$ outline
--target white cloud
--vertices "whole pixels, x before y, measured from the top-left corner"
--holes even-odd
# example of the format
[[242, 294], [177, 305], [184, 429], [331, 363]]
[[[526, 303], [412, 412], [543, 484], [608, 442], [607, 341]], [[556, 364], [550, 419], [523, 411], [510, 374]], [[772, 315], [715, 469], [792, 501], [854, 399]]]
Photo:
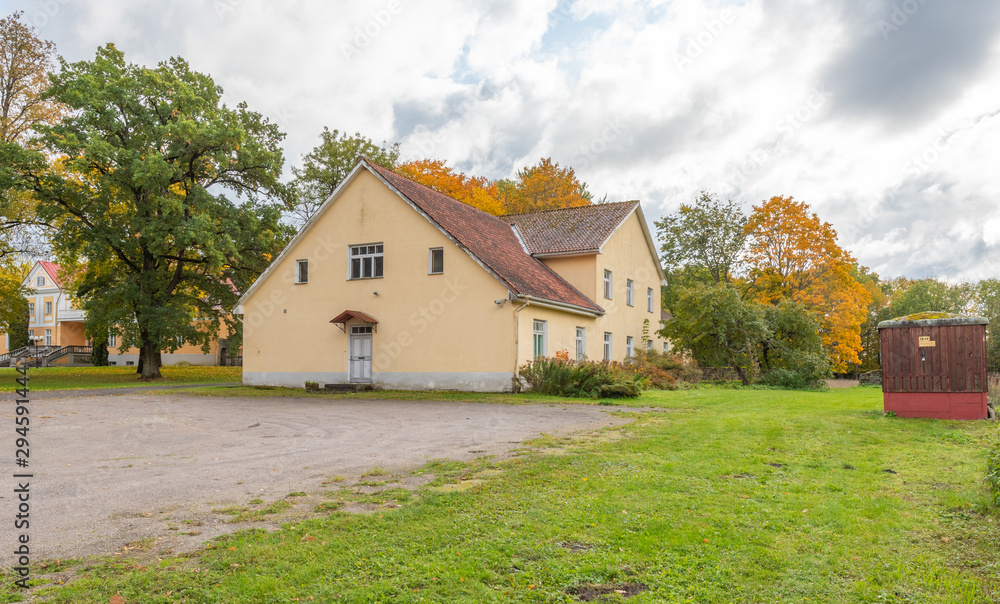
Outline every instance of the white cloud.
[[[1000, 150], [998, 14], [986, 0], [935, 8], [930, 3], [885, 41], [876, 24], [892, 10], [890, 0], [778, 0], [714, 1], [570, 0], [463, 2], [456, 0], [376, 0], [328, 3], [224, 0], [139, 4], [122, 0], [91, 0], [61, 5], [40, 30], [71, 60], [90, 58], [98, 45], [113, 41], [132, 61], [150, 64], [178, 54], [225, 87], [227, 103], [244, 100], [287, 130], [286, 156], [292, 164], [313, 146], [323, 126], [400, 142], [406, 156], [442, 158], [471, 172], [502, 178], [546, 155], [574, 167], [597, 195], [642, 200], [651, 221], [708, 188], [753, 204], [778, 193], [804, 200], [838, 229], [843, 243], [879, 274], [960, 278], [999, 276], [1000, 188], [994, 164]], [[37, 16], [40, 4], [22, 0], [7, 3]]]

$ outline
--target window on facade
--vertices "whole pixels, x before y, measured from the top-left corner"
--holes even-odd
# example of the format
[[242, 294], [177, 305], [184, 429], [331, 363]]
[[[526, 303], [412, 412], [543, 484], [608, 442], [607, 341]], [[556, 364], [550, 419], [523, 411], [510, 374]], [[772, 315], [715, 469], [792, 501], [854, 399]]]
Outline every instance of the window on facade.
[[431, 248], [429, 251], [429, 268], [428, 270], [429, 274], [442, 274], [444, 269], [443, 268], [444, 259], [443, 248]]
[[351, 333], [355, 335], [362, 334], [372, 334], [373, 330], [372, 325], [358, 325], [351, 327]]
[[626, 358], [630, 358], [634, 356], [634, 338], [631, 336], [626, 336]]
[[576, 327], [576, 359], [579, 361], [585, 360], [586, 356], [586, 327]]
[[654, 346], [654, 342], [651, 340], [647, 340], [646, 344], [646, 348], [648, 351], [652, 351]]
[[52, 336], [51, 329], [46, 329], [44, 339], [45, 337], [45, 346], [51, 346], [52, 344]]
[[51, 315], [52, 313], [52, 302], [45, 302], [45, 315]]
[[669, 352], [669, 343], [665, 342], [664, 341], [663, 348], [663, 352], [665, 353]]
[[297, 260], [296, 264], [295, 283], [300, 284], [308, 283], [308, 260]]
[[383, 277], [383, 244], [369, 244], [371, 245], [350, 246], [350, 279], [356, 279], [379, 278]]
[[28, 311], [29, 317], [33, 319], [35, 314], [35, 304], [33, 303], [28, 303]]
[[612, 361], [612, 334], [606, 331], [604, 334], [603, 357], [605, 361]]
[[626, 283], [626, 302], [628, 306], [634, 306], [634, 283], [632, 279], [628, 279]]
[[547, 322], [540, 320], [533, 320], [533, 355], [535, 358], [547, 356]]
[[647, 288], [647, 309], [650, 313], [654, 312], [654, 290], [651, 288]]
[[108, 346], [109, 348], [113, 348], [117, 347], [117, 336], [114, 334], [109, 334], [108, 341]]
[[612, 271], [608, 270], [604, 270], [604, 297], [607, 299], [612, 299]]
[[184, 336], [180, 335], [176, 337], [176, 342], [178, 347], [180, 347], [184, 345], [185, 341]]
[[43, 276], [38, 276], [36, 280], [36, 285], [39, 286], [45, 286], [45, 277]]

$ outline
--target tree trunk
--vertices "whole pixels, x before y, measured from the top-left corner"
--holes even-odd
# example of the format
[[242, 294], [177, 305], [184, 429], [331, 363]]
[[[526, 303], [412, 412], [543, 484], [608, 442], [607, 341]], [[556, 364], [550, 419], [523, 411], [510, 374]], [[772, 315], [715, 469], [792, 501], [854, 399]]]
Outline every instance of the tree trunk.
[[735, 371], [740, 379], [742, 383], [742, 385], [746, 386], [750, 385], [749, 379], [746, 375], [745, 371], [739, 366], [739, 364], [734, 362], [731, 366]]
[[160, 368], [161, 364], [161, 356], [157, 346], [150, 342], [144, 342], [140, 350], [140, 357], [139, 361], [140, 371], [140, 379], [144, 381], [148, 381], [161, 378]]

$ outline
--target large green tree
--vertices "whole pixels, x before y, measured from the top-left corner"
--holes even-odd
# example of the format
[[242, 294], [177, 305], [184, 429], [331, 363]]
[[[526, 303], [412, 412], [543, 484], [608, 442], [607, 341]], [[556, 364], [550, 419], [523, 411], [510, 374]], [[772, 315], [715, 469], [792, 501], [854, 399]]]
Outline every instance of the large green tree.
[[892, 284], [892, 294], [888, 305], [883, 312], [883, 319], [891, 319], [921, 312], [938, 311], [956, 313], [965, 313], [974, 311], [976, 293], [974, 285], [966, 283], [953, 285], [934, 279], [919, 280], [895, 279]]
[[662, 243], [661, 257], [667, 272], [676, 272], [686, 269], [688, 273], [702, 274], [703, 278], [717, 284], [731, 282], [734, 273], [741, 267], [747, 235], [744, 230], [748, 220], [739, 203], [732, 200], [722, 200], [716, 195], [703, 191], [692, 205], [682, 204], [677, 212], [670, 214], [655, 222]]
[[359, 133], [352, 135], [325, 128], [320, 135], [320, 144], [302, 158], [302, 166], [293, 168], [294, 180], [294, 188], [297, 198], [297, 202], [291, 213], [296, 222], [303, 224], [311, 218], [325, 201], [348, 175], [356, 165], [359, 159], [363, 157], [387, 168], [395, 169], [399, 158], [399, 143], [390, 145], [383, 141], [382, 145], [377, 145], [369, 138]]
[[735, 287], [729, 284], [698, 284], [682, 289], [678, 294], [672, 320], [665, 322], [660, 334], [671, 341], [676, 348], [689, 353], [702, 365], [720, 368], [725, 367], [733, 369], [745, 386], [757, 377], [761, 344], [768, 335], [768, 327], [760, 304], [743, 300]]
[[[11, 163], [23, 186], [39, 198], [38, 214], [55, 227], [55, 250], [65, 265], [86, 264], [75, 279], [75, 289], [92, 326], [107, 326], [119, 336], [119, 346], [139, 348], [142, 379], [159, 378], [160, 351], [177, 349], [179, 338], [206, 348], [238, 297], [238, 291], [256, 277], [289, 235], [278, 223], [289, 196], [278, 180], [283, 162], [280, 130], [242, 103], [232, 109], [221, 102], [221, 88], [208, 76], [191, 70], [185, 60], [175, 57], [153, 68], [127, 63], [123, 54], [111, 44], [99, 49], [94, 60], [61, 64], [60, 72], [52, 75], [47, 97], [70, 107], [73, 112], [56, 125], [40, 127], [37, 142], [45, 154], [25, 152]], [[226, 197], [227, 193], [243, 200], [239, 205]], [[51, 167], [45, 157], [60, 158]]]
[[987, 341], [987, 354], [989, 370], [993, 372], [1000, 372], [1000, 279], [987, 279], [977, 283], [977, 312], [989, 320], [988, 330], [990, 335]]

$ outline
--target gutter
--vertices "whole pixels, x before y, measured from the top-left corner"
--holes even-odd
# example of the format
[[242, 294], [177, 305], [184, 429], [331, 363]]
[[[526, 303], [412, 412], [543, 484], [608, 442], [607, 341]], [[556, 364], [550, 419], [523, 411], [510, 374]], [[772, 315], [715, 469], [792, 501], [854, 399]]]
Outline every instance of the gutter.
[[605, 314], [601, 311], [590, 310], [577, 306], [565, 303], [542, 299], [527, 295], [518, 295], [517, 299], [534, 304], [541, 307], [549, 308], [583, 316], [596, 318]]

